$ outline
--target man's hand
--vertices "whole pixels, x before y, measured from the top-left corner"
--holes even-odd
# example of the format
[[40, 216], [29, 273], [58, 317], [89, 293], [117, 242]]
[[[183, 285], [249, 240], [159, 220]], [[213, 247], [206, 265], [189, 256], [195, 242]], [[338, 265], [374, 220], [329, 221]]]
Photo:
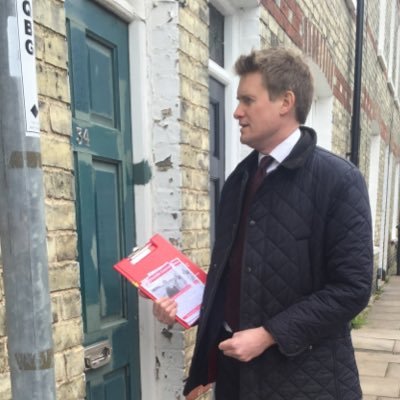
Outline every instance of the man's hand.
[[153, 303], [153, 313], [157, 320], [162, 323], [169, 325], [171, 325], [175, 322], [175, 318], [177, 311], [177, 304], [175, 300], [168, 297], [165, 297], [160, 299]]
[[236, 359], [243, 362], [248, 362], [260, 355], [269, 347], [276, 343], [271, 334], [263, 327], [259, 327], [236, 332], [235, 332], [231, 338], [220, 343], [218, 347], [225, 355]]

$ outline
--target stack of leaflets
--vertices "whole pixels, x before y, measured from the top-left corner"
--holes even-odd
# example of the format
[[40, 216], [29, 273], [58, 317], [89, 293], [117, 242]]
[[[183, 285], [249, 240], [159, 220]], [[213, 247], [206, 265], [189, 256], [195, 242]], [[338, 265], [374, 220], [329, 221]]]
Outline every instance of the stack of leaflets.
[[164, 297], [169, 297], [174, 299], [177, 303], [177, 314], [176, 319], [180, 324], [186, 328], [193, 326], [199, 318], [200, 311], [206, 277], [206, 273], [160, 235], [156, 234], [144, 246], [135, 249], [131, 255], [114, 265], [115, 269], [137, 287], [144, 294], [154, 301]]

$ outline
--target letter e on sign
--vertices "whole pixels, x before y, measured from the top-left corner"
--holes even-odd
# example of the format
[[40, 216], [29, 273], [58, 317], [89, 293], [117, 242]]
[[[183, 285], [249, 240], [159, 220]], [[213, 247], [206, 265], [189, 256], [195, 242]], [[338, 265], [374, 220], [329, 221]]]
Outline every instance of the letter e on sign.
[[32, 0], [17, 0], [17, 15], [19, 39], [19, 44], [21, 59], [22, 82], [23, 86], [25, 110], [26, 128], [26, 136], [39, 136], [40, 131], [38, 102], [37, 93], [36, 68], [34, 34], [34, 26], [32, 10]]

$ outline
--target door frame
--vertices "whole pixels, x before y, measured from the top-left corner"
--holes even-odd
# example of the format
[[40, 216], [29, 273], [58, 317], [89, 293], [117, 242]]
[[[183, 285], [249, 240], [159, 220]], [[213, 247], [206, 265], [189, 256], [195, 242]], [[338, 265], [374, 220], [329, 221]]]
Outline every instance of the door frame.
[[[128, 24], [129, 34], [128, 38], [129, 54], [131, 109], [132, 147], [133, 165], [139, 165], [147, 160], [151, 160], [151, 153], [152, 145], [149, 135], [135, 135], [134, 132], [149, 132], [151, 128], [151, 116], [149, 110], [149, 83], [147, 78], [148, 60], [146, 45], [147, 30], [145, 22], [145, 0], [91, 0], [122, 19]], [[141, 398], [148, 400], [157, 400], [160, 383], [155, 378], [156, 343], [155, 338], [156, 326], [152, 311], [151, 302], [139, 296], [139, 340], [141, 380]], [[153, 233], [152, 214], [152, 208], [148, 205], [153, 203], [150, 184], [134, 185], [135, 223], [135, 229], [137, 244], [144, 244]], [[142, 332], [146, 332], [145, 336]]]

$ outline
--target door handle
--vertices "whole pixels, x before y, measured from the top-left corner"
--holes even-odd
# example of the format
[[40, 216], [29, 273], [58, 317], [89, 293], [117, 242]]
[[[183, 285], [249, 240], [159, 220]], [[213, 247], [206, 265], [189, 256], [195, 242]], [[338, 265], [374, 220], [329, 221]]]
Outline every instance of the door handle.
[[105, 340], [94, 344], [84, 348], [85, 372], [99, 368], [107, 364], [111, 361], [112, 353], [112, 347], [109, 341]]

